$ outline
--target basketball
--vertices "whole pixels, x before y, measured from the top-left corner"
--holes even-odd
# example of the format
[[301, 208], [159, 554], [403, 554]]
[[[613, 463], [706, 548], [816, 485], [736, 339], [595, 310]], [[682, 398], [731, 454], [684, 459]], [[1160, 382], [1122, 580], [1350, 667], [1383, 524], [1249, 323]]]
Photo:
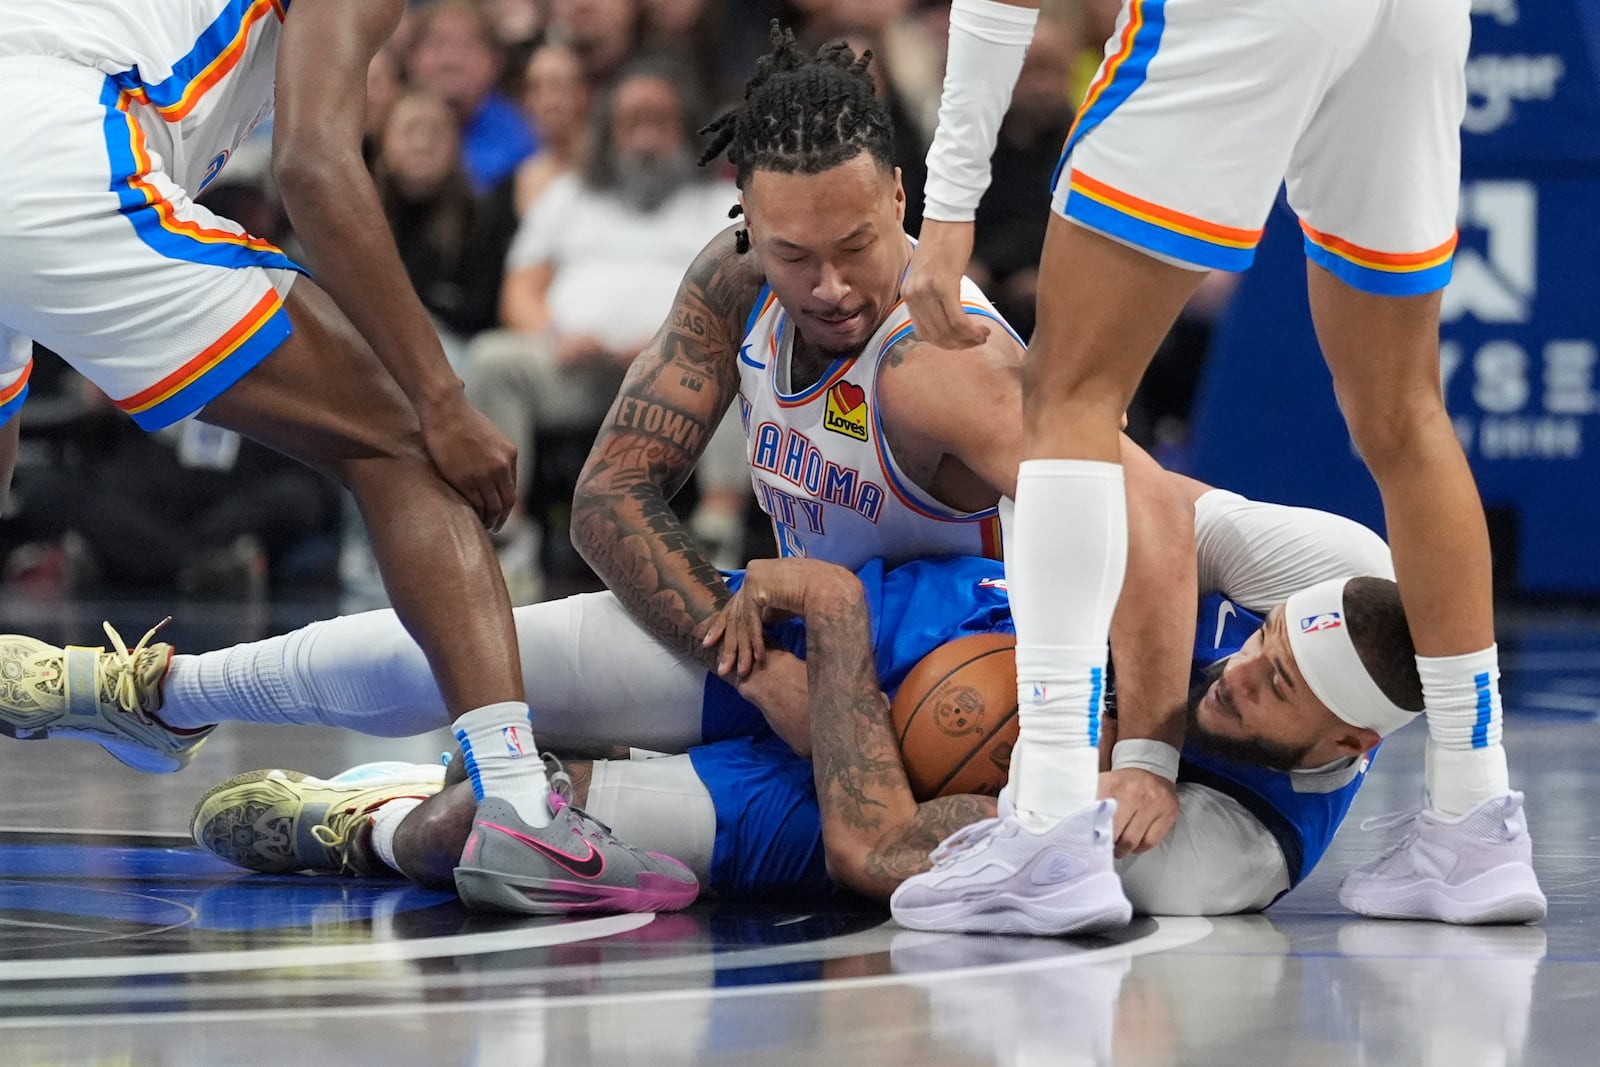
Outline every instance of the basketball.
[[905, 678], [891, 705], [891, 723], [901, 750], [912, 790], [918, 802], [945, 795], [974, 794], [996, 796], [1007, 780], [1012, 749], [1018, 733], [1014, 635], [984, 634], [960, 638], [937, 648], [922, 659]]

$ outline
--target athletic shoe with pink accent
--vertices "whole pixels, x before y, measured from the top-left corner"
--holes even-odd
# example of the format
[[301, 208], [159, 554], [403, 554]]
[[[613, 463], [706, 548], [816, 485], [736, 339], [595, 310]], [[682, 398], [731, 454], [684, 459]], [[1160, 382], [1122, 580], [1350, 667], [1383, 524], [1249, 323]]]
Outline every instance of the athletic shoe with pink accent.
[[909, 929], [942, 932], [1053, 935], [1090, 933], [1123, 927], [1131, 920], [1131, 907], [1113, 865], [1115, 801], [1098, 800], [1037, 833], [1023, 824], [1011, 809], [1003, 791], [999, 816], [961, 829], [932, 853], [933, 868], [904, 881], [890, 898], [894, 920]]
[[[1531, 842], [1520, 792], [1513, 792], [1486, 801], [1461, 817], [1449, 818], [1427, 808], [1403, 816], [1409, 825], [1402, 837], [1377, 860], [1346, 875], [1339, 892], [1340, 904], [1356, 913], [1375, 918], [1434, 920], [1458, 924], [1520, 923], [1541, 921], [1547, 914], [1547, 903], [1531, 864]], [[1363, 828], [1398, 821], [1382, 817], [1363, 822]]]
[[477, 909], [537, 915], [677, 911], [694, 901], [699, 891], [697, 878], [683, 863], [662, 854], [642, 851], [615, 839], [608, 827], [551, 793], [552, 821], [542, 828], [527, 825], [508, 801], [493, 796], [482, 799], [454, 879], [462, 902]]

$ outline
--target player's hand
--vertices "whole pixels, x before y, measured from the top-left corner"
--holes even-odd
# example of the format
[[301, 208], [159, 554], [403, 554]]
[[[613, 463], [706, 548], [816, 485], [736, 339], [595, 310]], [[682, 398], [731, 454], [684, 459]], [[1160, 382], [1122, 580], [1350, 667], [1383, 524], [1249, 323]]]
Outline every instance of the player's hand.
[[712, 619], [702, 640], [703, 648], [721, 646], [716, 671], [724, 677], [733, 672], [742, 681], [765, 663], [767, 654], [764, 632], [767, 623], [803, 610], [805, 591], [805, 561], [764, 559], [752, 561], [746, 570], [741, 587]]
[[975, 317], [963, 313], [960, 296], [961, 280], [972, 254], [974, 228], [972, 222], [944, 222], [925, 219], [902, 289], [918, 337], [940, 348], [953, 349], [971, 348], [983, 343], [988, 338], [988, 329]]
[[740, 695], [758, 707], [775, 733], [800, 756], [809, 757], [811, 753], [811, 736], [808, 697], [807, 667], [804, 661], [782, 649], [772, 649], [767, 652], [765, 663], [737, 686]]
[[1156, 846], [1174, 826], [1179, 815], [1179, 802], [1175, 783], [1158, 774], [1137, 767], [1103, 772], [1099, 777], [1098, 796], [1102, 799], [1110, 798], [1117, 801], [1115, 820], [1115, 855], [1120, 858], [1131, 853], [1142, 853]]
[[498, 532], [509, 516], [517, 499], [516, 482], [517, 449], [488, 419], [470, 405], [462, 395], [438, 407], [418, 411], [425, 447], [444, 480], [466, 499], [489, 530]]

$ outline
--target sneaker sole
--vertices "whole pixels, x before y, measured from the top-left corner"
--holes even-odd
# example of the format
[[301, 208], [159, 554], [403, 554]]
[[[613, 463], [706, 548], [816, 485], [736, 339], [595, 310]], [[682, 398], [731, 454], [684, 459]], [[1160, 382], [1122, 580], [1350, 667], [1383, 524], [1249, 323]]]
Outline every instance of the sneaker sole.
[[1376, 886], [1340, 891], [1340, 903], [1349, 910], [1370, 918], [1438, 921], [1458, 925], [1519, 924], [1539, 922], [1547, 916], [1548, 904], [1531, 868], [1517, 863], [1488, 871], [1459, 885], [1453, 886], [1436, 879], [1419, 882], [1391, 892]]
[[574, 914], [677, 911], [692, 903], [698, 894], [698, 885], [690, 885], [663, 875], [641, 873], [639, 887], [591, 885], [561, 880], [506, 874], [477, 867], [458, 867], [454, 873], [458, 896], [470, 908], [530, 915], [557, 916]]
[[1122, 928], [1132, 920], [1132, 909], [1115, 872], [1105, 872], [1070, 882], [1053, 894], [1023, 896], [1001, 891], [983, 897], [930, 906], [913, 906], [891, 902], [891, 913], [898, 924], [909, 929], [930, 932], [1003, 934], [1010, 935], [1057, 936], [1097, 933]]
[[[257, 770], [234, 776], [211, 789], [197, 806], [191, 821], [191, 836], [202, 848], [232, 865], [263, 873], [290, 873], [302, 869], [293, 854], [294, 843], [291, 823], [284, 819], [281, 832], [261, 828], [260, 820], [263, 813], [286, 800], [285, 791], [276, 784], [286, 779], [291, 782], [302, 780], [306, 775], [284, 770], [279, 778], [269, 771]], [[219, 807], [212, 802], [223, 794], [229, 794], [225, 805]], [[257, 789], [246, 793], [235, 792], [252, 786]]]

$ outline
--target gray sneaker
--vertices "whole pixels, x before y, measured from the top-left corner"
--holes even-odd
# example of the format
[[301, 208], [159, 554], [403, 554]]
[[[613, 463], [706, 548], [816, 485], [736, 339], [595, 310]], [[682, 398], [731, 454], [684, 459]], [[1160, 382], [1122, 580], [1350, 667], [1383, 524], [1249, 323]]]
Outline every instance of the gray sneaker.
[[529, 827], [507, 800], [491, 797], [482, 799], [454, 878], [461, 901], [471, 908], [539, 915], [675, 911], [695, 900], [700, 889], [695, 875], [683, 863], [662, 854], [642, 851], [617, 840], [605, 826], [552, 792], [550, 801], [554, 819], [545, 827]]

